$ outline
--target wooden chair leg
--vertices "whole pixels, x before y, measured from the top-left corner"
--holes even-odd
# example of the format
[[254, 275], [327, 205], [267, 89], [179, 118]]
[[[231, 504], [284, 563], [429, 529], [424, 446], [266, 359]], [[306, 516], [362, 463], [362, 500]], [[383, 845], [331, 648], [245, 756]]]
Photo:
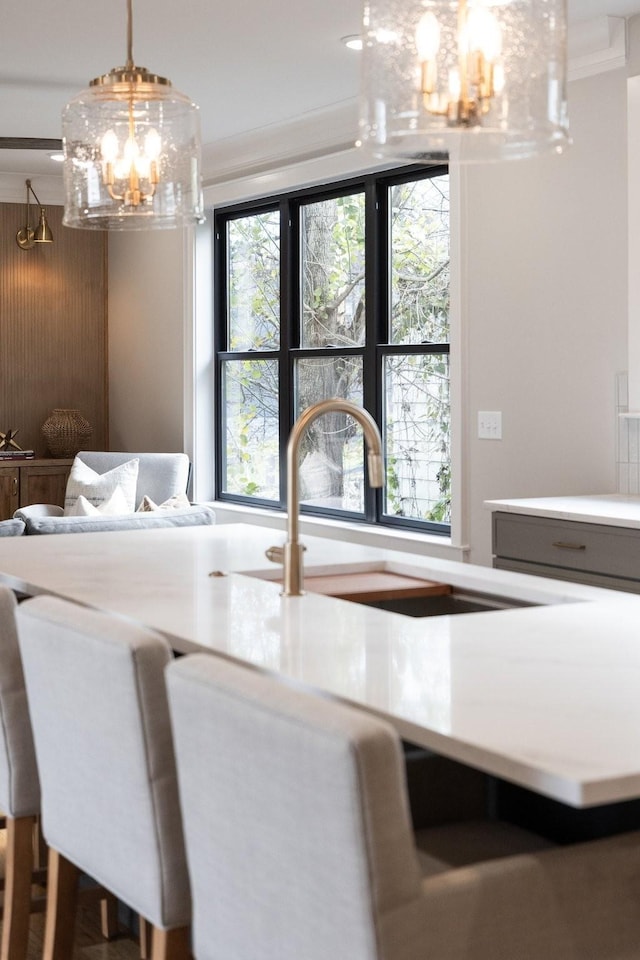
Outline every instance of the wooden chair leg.
[[26, 957], [28, 941], [33, 861], [33, 851], [32, 842], [35, 820], [35, 816], [16, 818], [6, 817], [7, 841], [5, 877], [5, 887], [2, 937], [0, 951], [1, 960], [22, 960]]
[[164, 930], [154, 926], [152, 930], [152, 960], [192, 960], [190, 941], [190, 926]]
[[106, 893], [100, 901], [101, 932], [103, 937], [108, 940], [112, 939], [119, 933], [118, 914], [118, 900], [112, 893]]
[[152, 925], [143, 917], [139, 915], [139, 933], [140, 955], [140, 960], [151, 960], [151, 953]]
[[55, 850], [49, 847], [48, 862], [48, 885], [43, 960], [68, 960], [72, 957], [74, 944], [79, 872], [77, 867]]
[[47, 846], [43, 836], [41, 825], [41, 817], [37, 816], [35, 824], [33, 837], [34, 855], [34, 871], [41, 873], [42, 877], [46, 876], [47, 853]]

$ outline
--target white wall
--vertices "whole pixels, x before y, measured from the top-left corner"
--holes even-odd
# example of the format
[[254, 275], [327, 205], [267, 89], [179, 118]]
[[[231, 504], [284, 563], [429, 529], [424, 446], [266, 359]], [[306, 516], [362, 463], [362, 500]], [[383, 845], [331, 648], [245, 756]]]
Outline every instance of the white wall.
[[[468, 339], [466, 408], [469, 432], [464, 465], [468, 502], [470, 560], [490, 563], [490, 515], [482, 505], [484, 499], [610, 492], [616, 490], [616, 374], [626, 368], [627, 320], [626, 72], [619, 70], [570, 83], [569, 101], [573, 146], [561, 156], [467, 170], [464, 188], [466, 256], [463, 272], [464, 317]], [[477, 440], [477, 411], [503, 411], [503, 441]]]
[[[463, 256], [460, 293], [465, 342], [462, 405], [465, 415], [460, 445], [465, 490], [461, 542], [468, 543], [473, 562], [490, 563], [490, 516], [482, 501], [490, 498], [609, 492], [615, 489], [615, 376], [626, 367], [627, 326], [626, 243], [626, 72], [620, 69], [570, 84], [570, 112], [574, 144], [566, 155], [465, 170], [461, 198]], [[133, 450], [190, 449], [189, 416], [191, 397], [183, 397], [185, 350], [188, 363], [189, 337], [183, 339], [184, 253], [181, 233], [161, 232], [153, 234], [113, 235], [110, 241], [111, 446]], [[476, 440], [477, 410], [502, 410], [503, 441]], [[278, 180], [264, 175], [244, 180], [244, 194], [256, 195]], [[341, 163], [333, 156], [326, 161], [337, 177]]]
[[629, 301], [629, 312], [628, 407], [631, 411], [640, 412], [640, 271], [636, 268], [640, 257], [640, 178], [637, 174], [640, 164], [640, 16], [632, 18], [630, 25], [630, 61], [627, 91], [628, 151], [629, 186], [628, 205], [629, 216], [628, 231]]

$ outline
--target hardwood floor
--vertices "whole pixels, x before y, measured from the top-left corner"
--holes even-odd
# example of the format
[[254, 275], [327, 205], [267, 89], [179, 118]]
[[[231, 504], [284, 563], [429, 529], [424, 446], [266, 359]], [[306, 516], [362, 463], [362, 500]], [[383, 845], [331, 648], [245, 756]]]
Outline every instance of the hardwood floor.
[[[139, 960], [140, 956], [139, 944], [130, 931], [123, 926], [117, 937], [107, 942], [101, 937], [99, 907], [97, 903], [79, 907], [76, 928], [74, 956], [68, 960]], [[44, 913], [31, 914], [27, 960], [40, 960], [42, 953], [44, 930]], [[6, 833], [4, 829], [0, 829], [0, 875], [4, 875], [4, 860]]]
[[[76, 929], [76, 942], [72, 960], [140, 960], [139, 944], [125, 931], [115, 939], [107, 942], [102, 939], [98, 919], [98, 909], [94, 908], [79, 908]], [[27, 960], [41, 960], [44, 930], [44, 914], [31, 916], [29, 944]]]

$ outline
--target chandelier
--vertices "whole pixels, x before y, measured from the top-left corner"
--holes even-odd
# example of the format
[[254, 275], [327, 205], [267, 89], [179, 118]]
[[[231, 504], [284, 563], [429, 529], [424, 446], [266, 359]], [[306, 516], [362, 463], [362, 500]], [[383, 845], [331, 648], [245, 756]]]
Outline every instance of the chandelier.
[[134, 64], [132, 50], [132, 0], [127, 0], [127, 64], [96, 78], [64, 108], [62, 121], [65, 195], [64, 225], [77, 228], [119, 230], [172, 227], [197, 223], [203, 219], [200, 173], [199, 109], [190, 99], [173, 88], [170, 81]]
[[425, 162], [449, 159], [465, 162], [523, 158], [549, 149], [559, 151], [568, 143], [566, 95], [566, 0], [365, 0], [363, 44], [363, 87], [360, 123], [361, 143], [370, 146], [378, 157]]

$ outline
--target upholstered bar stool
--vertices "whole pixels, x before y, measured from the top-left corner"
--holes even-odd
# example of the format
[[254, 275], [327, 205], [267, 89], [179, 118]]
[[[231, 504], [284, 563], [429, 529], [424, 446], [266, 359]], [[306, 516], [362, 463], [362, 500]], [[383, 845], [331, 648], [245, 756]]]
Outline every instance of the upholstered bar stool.
[[72, 955], [78, 868], [91, 876], [152, 924], [152, 960], [182, 960], [189, 957], [190, 892], [186, 867], [164, 673], [172, 654], [164, 638], [124, 620], [53, 598], [43, 597], [24, 602], [18, 613], [18, 630], [41, 784], [43, 831], [49, 847], [49, 875], [44, 960], [67, 960]]
[[[43, 884], [46, 871], [34, 868], [41, 852], [41, 836], [37, 822], [40, 812], [40, 788], [16, 626], [16, 601], [12, 591], [0, 586], [0, 808], [6, 816], [6, 859], [4, 885], [3, 920], [0, 960], [23, 960], [27, 953], [30, 913], [44, 911], [44, 896], [31, 894], [33, 883]], [[117, 904], [114, 898], [95, 888], [84, 888], [83, 900], [100, 900], [102, 933], [107, 939], [117, 931]]]
[[32, 906], [32, 887], [34, 860], [34, 839], [37, 817], [40, 812], [40, 789], [15, 622], [16, 601], [12, 591], [0, 586], [0, 806], [6, 817], [6, 857], [1, 960], [20, 960], [26, 956], [30, 914]]
[[[507, 855], [522, 847], [523, 837], [517, 830], [512, 849], [500, 831], [497, 853], [490, 822], [484, 837], [468, 823], [435, 832], [436, 852], [424, 859], [430, 875], [423, 878], [409, 816], [400, 743], [392, 727], [358, 710], [296, 689], [260, 673], [206, 654], [183, 657], [169, 665], [167, 679], [192, 892], [194, 952], [197, 960], [328, 960], [542, 960], [631, 960], [637, 958], [640, 939], [640, 833], [568, 847], [547, 849], [531, 836], [532, 852]], [[469, 861], [468, 850], [494, 857], [454, 869], [447, 864], [445, 834], [454, 863]], [[429, 830], [422, 832], [420, 843], [428, 853]]]

